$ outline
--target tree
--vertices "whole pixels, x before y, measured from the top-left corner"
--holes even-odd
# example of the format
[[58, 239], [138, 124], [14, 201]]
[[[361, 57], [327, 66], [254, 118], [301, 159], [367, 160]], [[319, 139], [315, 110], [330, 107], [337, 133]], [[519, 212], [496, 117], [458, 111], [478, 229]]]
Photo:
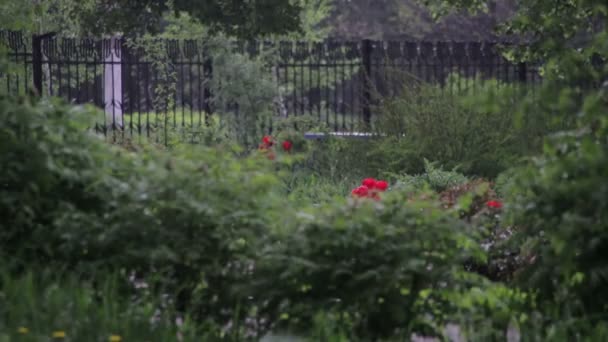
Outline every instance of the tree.
[[104, 34], [120, 32], [128, 35], [139, 34], [145, 32], [157, 32], [162, 28], [162, 15], [170, 10], [176, 13], [186, 12], [212, 30], [225, 32], [231, 35], [247, 38], [262, 36], [270, 34], [283, 34], [288, 32], [297, 31], [300, 27], [300, 7], [298, 3], [280, 0], [138, 0], [96, 0], [93, 8], [86, 9], [74, 8], [73, 15], [82, 18], [84, 27], [92, 34]]
[[81, 11], [91, 10], [95, 3], [95, 0], [27, 0], [23, 1], [17, 0], [4, 0], [0, 5], [0, 23], [2, 23], [0, 29], [8, 29], [36, 33], [61, 32], [67, 35], [77, 35], [81, 33], [81, 23], [79, 17], [71, 15], [77, 7]]
[[[498, 27], [500, 33], [524, 38], [529, 44], [528, 57], [540, 57], [544, 59], [564, 54], [569, 50], [590, 47], [589, 42], [606, 30], [605, 22], [608, 16], [608, 6], [605, 0], [517, 0], [515, 6], [516, 10], [513, 16]], [[455, 10], [466, 10], [473, 13], [488, 12], [496, 1], [484, 0], [419, 0], [430, 8], [437, 19]]]
[[[513, 58], [540, 62], [543, 81], [534, 91], [528, 91], [520, 112], [524, 115], [541, 111], [558, 120], [573, 119], [577, 121], [577, 129], [546, 137], [543, 154], [515, 170], [507, 196], [509, 223], [517, 229], [510, 241], [512, 246], [520, 250], [521, 269], [515, 274], [516, 283], [533, 293], [541, 315], [526, 313], [530, 316], [542, 317], [542, 323], [552, 335], [557, 330], [567, 331], [562, 338], [541, 338], [541, 340], [577, 340], [585, 337], [589, 340], [605, 340], [605, 338], [591, 338], [593, 328], [606, 326], [606, 303], [608, 299], [603, 290], [608, 286], [608, 228], [606, 214], [608, 210], [606, 179], [608, 168], [608, 27], [608, 3], [604, 0], [519, 0], [516, 14], [500, 28], [501, 32], [526, 39], [527, 45], [509, 49]], [[454, 9], [487, 10], [489, 0], [426, 0], [439, 15]]]
[[186, 13], [214, 31], [222, 31], [231, 35], [247, 38], [276, 34], [283, 34], [300, 30], [300, 1], [270, 0], [47, 0], [43, 1], [39, 0], [5, 0], [0, 6], [1, 14], [8, 19], [3, 21], [3, 28], [26, 30], [34, 32], [53, 31], [75, 35], [111, 35], [119, 33], [129, 36], [160, 32], [163, 27], [163, 15], [169, 12]]

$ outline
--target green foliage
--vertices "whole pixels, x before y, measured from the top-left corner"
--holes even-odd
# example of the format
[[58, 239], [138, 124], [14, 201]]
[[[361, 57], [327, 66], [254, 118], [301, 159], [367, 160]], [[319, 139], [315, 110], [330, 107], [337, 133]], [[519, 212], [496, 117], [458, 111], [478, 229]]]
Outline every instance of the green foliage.
[[22, 1], [3, 1], [0, 5], [0, 19], [2, 19], [3, 26], [7, 29], [11, 29], [18, 30], [30, 28], [31, 23], [28, 19], [32, 14], [32, 7], [22, 7]]
[[188, 0], [175, 0], [175, 10], [189, 12], [203, 23], [216, 30], [220, 30], [237, 36], [250, 38], [273, 34], [282, 34], [300, 30], [300, 4], [296, 2], [280, 0], [258, 0], [254, 1], [232, 0], [198, 0], [194, 1]]
[[424, 329], [420, 324], [425, 314], [429, 314], [427, 296], [431, 289], [451, 288], [456, 283], [455, 273], [469, 257], [483, 258], [483, 254], [475, 243], [475, 234], [453, 215], [443, 212], [435, 202], [419, 201], [406, 205], [402, 194], [384, 197], [382, 203], [367, 200], [329, 203], [311, 212], [301, 211], [297, 226], [263, 248], [257, 266], [256, 283], [258, 296], [264, 301], [260, 306], [261, 311], [275, 317], [283, 317], [288, 325], [304, 327], [310, 326], [311, 315], [320, 308], [339, 314], [340, 327], [354, 338], [358, 337], [367, 340], [383, 336], [407, 336], [409, 332]]
[[607, 285], [608, 273], [606, 266], [608, 237], [607, 233], [608, 189], [604, 181], [608, 173], [608, 156], [606, 152], [606, 120], [602, 118], [597, 137], [586, 134], [559, 137], [547, 143], [544, 155], [529, 166], [518, 171], [511, 196], [514, 223], [522, 228], [514, 243], [520, 244], [522, 252], [528, 261], [526, 269], [518, 278], [526, 285], [539, 290], [539, 296], [545, 300], [554, 300], [564, 304], [569, 312], [591, 314], [605, 312], [607, 300], [601, 289]]
[[186, 340], [194, 341], [194, 331], [188, 319], [178, 328], [173, 322], [175, 313], [168, 303], [162, 303], [159, 296], [156, 303], [149, 299], [145, 301], [133, 301], [123, 296], [118, 289], [118, 280], [107, 280], [95, 286], [89, 282], [84, 283], [73, 277], [47, 272], [29, 272], [14, 278], [4, 271], [0, 278], [0, 341], [32, 341], [51, 340], [51, 335], [63, 332], [67, 341], [79, 341], [88, 340], [109, 341], [111, 337], [127, 340], [167, 341], [176, 338], [178, 331]]
[[425, 321], [448, 340], [483, 341], [508, 341], [507, 335], [517, 330], [521, 323], [525, 323], [528, 318], [526, 311], [531, 309], [532, 299], [530, 295], [520, 290], [511, 288], [499, 283], [492, 283], [474, 274], [460, 272], [454, 277], [459, 281], [456, 285], [449, 288], [429, 291], [427, 299], [428, 305], [434, 309], [434, 315], [427, 316]]
[[[269, 132], [273, 113], [273, 103], [276, 93], [276, 86], [269, 72], [271, 51], [265, 51], [255, 57], [235, 51], [231, 41], [227, 35], [211, 33], [208, 28], [192, 21], [190, 17], [179, 18], [167, 16], [169, 24], [166, 32], [158, 35], [149, 35], [127, 40], [130, 47], [139, 49], [144, 52], [146, 59], [150, 61], [157, 75], [153, 101], [154, 113], [135, 113], [139, 115], [145, 115], [145, 119], [162, 135], [168, 133], [175, 136], [186, 135], [186, 141], [199, 142], [202, 134], [209, 132], [209, 127], [200, 127], [204, 124], [215, 124], [216, 119], [222, 119], [216, 126], [227, 139], [246, 148], [255, 147], [259, 137]], [[215, 113], [203, 119], [197, 116], [196, 120], [179, 114], [184, 108], [175, 108], [177, 73], [168, 54], [170, 50], [165, 39], [189, 37], [198, 34], [197, 44], [198, 54], [211, 57], [213, 65], [213, 76], [208, 85], [212, 93], [211, 106]], [[181, 80], [187, 83], [182, 87], [187, 94], [194, 88], [188, 86], [188, 82], [196, 82], [192, 80]], [[186, 66], [194, 74], [200, 72], [196, 66]], [[179, 124], [186, 127], [178, 128]]]
[[[232, 53], [227, 43], [223, 41], [222, 45], [217, 45], [213, 58], [214, 64], [214, 77], [212, 83], [214, 98], [214, 104], [225, 113], [224, 118], [236, 137], [237, 142], [243, 146], [254, 146], [258, 141], [259, 137], [269, 131], [273, 114], [273, 101], [275, 94], [275, 86], [267, 71], [266, 56], [264, 55], [254, 58], [238, 53]], [[233, 108], [234, 104], [238, 104], [238, 108]]]
[[503, 172], [496, 177], [495, 184], [494, 188], [499, 197], [504, 197], [513, 192], [511, 188], [513, 186], [512, 182], [514, 177], [517, 170], [516, 168], [512, 168]]
[[338, 199], [342, 199], [349, 194], [350, 191], [357, 182], [355, 179], [344, 178], [341, 180], [333, 180], [307, 172], [306, 170], [296, 170], [284, 176], [285, 188], [289, 198], [297, 204], [310, 202], [321, 205], [332, 202]]
[[41, 34], [49, 32], [60, 32], [67, 36], [79, 35], [86, 33], [82, 23], [82, 18], [74, 15], [69, 15], [77, 11], [90, 11], [95, 5], [95, 0], [84, 0], [80, 1], [72, 0], [49, 0], [45, 1], [29, 0], [22, 1], [16, 0], [4, 0], [0, 6], [0, 13], [2, 13], [2, 29], [7, 29], [24, 31], [36, 34]]
[[0, 6], [1, 12], [7, 15], [7, 21], [2, 20], [4, 28], [29, 30], [33, 32], [44, 33], [53, 31], [65, 34], [96, 35], [109, 35], [122, 34], [133, 36], [161, 31], [163, 25], [162, 18], [167, 12], [186, 13], [216, 32], [223, 32], [240, 37], [249, 38], [274, 34], [283, 34], [300, 30], [301, 21], [300, 12], [300, 3], [280, 0], [258, 0], [254, 1], [234, 0], [140, 0], [136, 1], [126, 0], [86, 0], [82, 1], [66, 0], [47, 0], [43, 1], [29, 0], [24, 1], [6, 0]]
[[0, 255], [6, 264], [18, 268], [42, 263], [57, 270], [79, 271], [91, 278], [119, 268], [135, 272], [153, 287], [178, 295], [178, 304], [196, 308], [197, 314], [212, 320], [225, 321], [232, 317], [240, 297], [233, 287], [246, 277], [251, 252], [259, 248], [256, 238], [272, 227], [278, 204], [273, 195], [277, 180], [268, 173], [267, 160], [257, 158], [237, 160], [220, 150], [181, 147], [174, 149], [170, 154], [152, 149], [135, 153], [108, 146], [100, 139], [85, 132], [87, 116], [93, 115], [90, 110], [66, 107], [54, 103], [38, 104], [1, 97], [0, 102], [0, 213], [4, 218], [0, 224]]
[[[498, 27], [500, 33], [512, 35], [527, 36], [528, 41], [532, 43], [529, 48], [519, 48], [514, 50], [518, 55], [529, 58], [554, 56], [565, 53], [568, 49], [589, 47], [587, 44], [594, 34], [606, 29], [602, 23], [608, 14], [608, 7], [603, 0], [590, 0], [582, 1], [564, 0], [556, 2], [541, 0], [517, 1], [517, 11], [512, 17]], [[455, 9], [464, 9], [472, 12], [487, 11], [489, 2], [484, 0], [423, 0], [422, 2], [430, 6], [436, 16], [444, 15]], [[566, 40], [571, 44], [563, 44]]]
[[[158, 292], [175, 299], [175, 307], [209, 330], [203, 339], [245, 340], [269, 329], [290, 328], [316, 340], [371, 340], [375, 338], [409, 339], [412, 332], [450, 338], [454, 325], [465, 340], [503, 340], [510, 334], [520, 334], [524, 340], [606, 340], [607, 228], [608, 125], [607, 42], [605, 28], [579, 51], [550, 38], [530, 51], [548, 58], [542, 69], [544, 83], [529, 94], [518, 86], [499, 86], [495, 81], [467, 80], [452, 76], [445, 91], [415, 82], [384, 102], [384, 121], [375, 122], [379, 136], [364, 140], [331, 139], [308, 143], [298, 134], [315, 126], [305, 120], [285, 120], [276, 134], [279, 140], [294, 139], [294, 150], [311, 152], [306, 160], [284, 153], [275, 164], [262, 157], [235, 159], [231, 150], [176, 147], [170, 153], [146, 147], [128, 146], [133, 152], [111, 146], [85, 130], [96, 111], [47, 101], [34, 103], [24, 99], [0, 97], [0, 239], [0, 257], [9, 269], [0, 282], [0, 340], [12, 339], [17, 327], [27, 325], [31, 332], [45, 334], [60, 329], [107, 338], [108, 330], [136, 340], [150, 335], [146, 318], [158, 305]], [[264, 127], [257, 113], [268, 113], [277, 80], [257, 79], [271, 63], [264, 59], [254, 62], [219, 45], [215, 58], [236, 86], [223, 96], [248, 102], [248, 94], [260, 91], [245, 107], [247, 131], [240, 143], [257, 144]], [[554, 12], [540, 13], [555, 4], [539, 0], [519, 7], [542, 37], [555, 37], [587, 27], [586, 21], [605, 15], [605, 4], [596, 1], [560, 2]], [[439, 204], [432, 194], [410, 192], [393, 186], [381, 202], [344, 200], [355, 179], [391, 175], [416, 188], [426, 183], [441, 194]], [[465, 174], [494, 175], [540, 149], [544, 135], [575, 125], [578, 129], [552, 135], [545, 145], [543, 155], [498, 177], [496, 191], [505, 198], [506, 221], [501, 211], [488, 208], [485, 201], [497, 198], [488, 182], [469, 180], [453, 168], [459, 165]], [[151, 297], [129, 297], [130, 289], [106, 287], [108, 274], [130, 274], [149, 285]], [[56, 278], [23, 272], [44, 265], [61, 275]], [[151, 338], [170, 339], [176, 328], [167, 323]], [[460, 99], [445, 94], [470, 95], [472, 82], [482, 89], [481, 97]], [[212, 124], [203, 134], [214, 141], [223, 128]], [[191, 17], [183, 26], [194, 32], [199, 28]], [[424, 162], [426, 158], [447, 167], [448, 172]], [[571, 7], [573, 18], [562, 18]], [[63, 276], [62, 270], [70, 271], [75, 278]], [[163, 317], [174, 313], [171, 304]]]
[[405, 141], [394, 137], [329, 137], [310, 141], [310, 151], [302, 168], [319, 177], [325, 178], [336, 182], [351, 181], [353, 185], [362, 179], [369, 177], [388, 178], [392, 179], [404, 174], [415, 174], [424, 172], [424, 160], [415, 158], [412, 154], [406, 150]]
[[335, 8], [334, 0], [297, 0], [301, 8], [300, 21], [301, 19], [302, 34], [298, 35], [298, 38], [302, 38], [309, 41], [321, 41], [325, 39], [329, 36], [331, 29], [327, 21], [330, 15]]
[[315, 140], [311, 141], [311, 152], [306, 164], [307, 169], [312, 173], [331, 180], [353, 179], [360, 179], [376, 175], [370, 171], [373, 168], [372, 163], [366, 164], [365, 159], [366, 154], [370, 152], [370, 146], [367, 140], [344, 139], [329, 137], [328, 138]]
[[417, 86], [404, 87], [403, 92], [396, 98], [386, 100], [380, 121], [379, 130], [392, 134], [397, 134], [391, 129], [397, 129], [405, 133], [405, 139], [414, 158], [425, 158], [438, 161], [449, 168], [460, 166], [463, 171], [468, 172], [479, 168], [479, 162], [496, 165], [501, 159], [495, 152], [501, 145], [509, 143], [504, 141], [504, 133], [511, 119], [504, 115], [484, 115], [471, 108], [463, 108], [439, 89], [422, 84]]
[[[169, 124], [169, 110], [175, 107], [177, 87], [176, 88], [177, 77], [177, 73], [171, 66], [170, 58], [164, 42], [149, 36], [145, 36], [135, 40], [128, 40], [127, 45], [136, 52], [138, 50], [143, 52], [150, 62], [151, 68], [155, 75], [156, 86], [153, 90], [152, 106], [155, 120], [151, 123], [161, 131]], [[105, 122], [105, 125], [109, 125], [114, 124]]]
[[449, 188], [466, 183], [469, 179], [467, 177], [460, 173], [455, 169], [451, 171], [446, 171], [436, 167], [436, 163], [431, 163], [427, 160], [424, 160], [425, 166], [425, 171], [423, 174], [415, 175], [409, 175], [405, 174], [396, 176], [397, 181], [396, 188], [404, 188], [414, 190], [421, 190], [428, 186], [431, 189], [437, 192], [440, 192]]
[[[510, 58], [533, 60], [541, 58], [543, 82], [533, 94], [525, 97], [514, 110], [528, 116], [537, 113], [576, 123], [576, 129], [567, 129], [548, 138], [545, 144], [543, 154], [524, 166], [511, 171], [501, 179], [502, 191], [508, 198], [509, 220], [505, 222], [514, 224], [514, 235], [509, 244], [519, 250], [523, 268], [516, 274], [517, 284], [535, 295], [537, 306], [531, 310], [530, 321], [522, 325], [522, 335], [529, 340], [602, 340], [605, 336], [607, 298], [602, 289], [606, 287], [607, 272], [606, 267], [606, 185], [607, 165], [606, 124], [608, 61], [607, 27], [604, 23], [608, 10], [605, 1], [535, 1], [519, 1], [518, 12], [504, 26], [506, 32], [533, 39], [529, 48], [516, 48], [507, 50]], [[476, 8], [484, 5], [486, 1], [450, 1], [434, 1], [445, 9], [450, 6]], [[498, 99], [493, 99], [494, 106], [503, 106]]]
[[[401, 87], [394, 97], [384, 98], [380, 108], [381, 116], [375, 126], [378, 132], [392, 137], [401, 150], [393, 158], [400, 154], [411, 164], [421, 168], [423, 159], [435, 160], [448, 168], [457, 167], [466, 174], [493, 177], [519, 161], [521, 157], [539, 152], [542, 145], [542, 136], [568, 126], [568, 120], [555, 120], [542, 112], [526, 116], [519, 122], [515, 119], [519, 117], [513, 109], [518, 99], [522, 99], [524, 89], [514, 85], [497, 85], [495, 81], [485, 81], [480, 79], [466, 80], [452, 74], [448, 79], [447, 87], [443, 89], [412, 80]], [[385, 143], [380, 149], [388, 149]]]

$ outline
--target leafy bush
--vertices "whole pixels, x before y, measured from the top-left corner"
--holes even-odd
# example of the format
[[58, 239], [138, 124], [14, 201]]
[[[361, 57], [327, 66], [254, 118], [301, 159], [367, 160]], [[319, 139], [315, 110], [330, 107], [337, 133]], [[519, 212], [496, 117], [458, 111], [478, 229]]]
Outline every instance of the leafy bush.
[[422, 317], [433, 312], [426, 310], [429, 303], [425, 295], [431, 289], [451, 288], [456, 281], [455, 274], [462, 269], [463, 261], [471, 257], [482, 258], [483, 254], [475, 243], [475, 234], [454, 216], [441, 210], [436, 202], [420, 201], [405, 205], [403, 194], [385, 197], [381, 202], [365, 199], [329, 204], [310, 212], [302, 211], [296, 227], [280, 236], [261, 251], [255, 277], [261, 312], [276, 319], [282, 318], [294, 326], [307, 327], [319, 309], [337, 314], [340, 318], [340, 327], [352, 336], [366, 340], [383, 336], [407, 336], [412, 331], [423, 330]]
[[495, 184], [494, 188], [499, 197], [505, 197], [512, 192], [511, 188], [514, 177], [517, 172], [517, 168], [511, 168], [501, 173], [496, 177]]
[[448, 88], [444, 89], [413, 80], [408, 76], [402, 76], [409, 81], [403, 83], [399, 92], [392, 96], [383, 97], [379, 107], [380, 115], [375, 129], [380, 133], [387, 134], [397, 141], [402, 150], [393, 156], [400, 154], [406, 156], [411, 165], [421, 165], [424, 158], [436, 161], [448, 168], [459, 167], [464, 173], [488, 177], [494, 177], [524, 156], [536, 153], [541, 150], [543, 136], [549, 132], [555, 131], [567, 126], [568, 121], [556, 119], [540, 112], [534, 116], [517, 116], [514, 109], [518, 100], [522, 98], [524, 89], [516, 86], [498, 85], [495, 80], [489, 81], [478, 79], [463, 82], [462, 78], [452, 74], [448, 79]]
[[425, 171], [423, 174], [415, 175], [407, 175], [407, 174], [395, 176], [397, 180], [397, 187], [405, 188], [415, 190], [421, 190], [427, 186], [431, 189], [437, 192], [441, 192], [449, 188], [466, 183], [469, 179], [467, 177], [460, 173], [455, 169], [451, 171], [446, 171], [436, 167], [436, 163], [431, 163], [425, 159], [424, 164]]
[[458, 284], [449, 288], [429, 291], [426, 295], [430, 298], [438, 298], [435, 302], [431, 301], [430, 306], [435, 314], [425, 317], [425, 322], [441, 333], [446, 340], [453, 341], [508, 341], [517, 339], [510, 336], [517, 336], [521, 334], [519, 328], [521, 324], [528, 322], [528, 314], [531, 310], [533, 301], [529, 294], [501, 283], [493, 283], [476, 275], [469, 273], [460, 272], [456, 276]]
[[285, 185], [285, 190], [288, 195], [288, 198], [296, 204], [308, 203], [311, 202], [320, 205], [343, 199], [349, 192], [355, 181], [347, 178], [335, 181], [327, 178], [318, 176], [305, 171], [296, 170], [292, 172], [286, 173], [282, 178]]
[[137, 154], [110, 146], [86, 131], [83, 119], [92, 114], [89, 110], [52, 103], [37, 104], [0, 96], [0, 213], [4, 218], [0, 224], [0, 257], [15, 270], [43, 264], [56, 269], [76, 271], [88, 277], [122, 269], [133, 271], [154, 288], [178, 295], [178, 304], [196, 308], [197, 315], [218, 321], [231, 319], [241, 294], [233, 292], [233, 286], [247, 276], [251, 251], [258, 249], [257, 242], [273, 225], [273, 213], [278, 213], [279, 203], [274, 198], [276, 178], [269, 175], [268, 160], [253, 158], [238, 161], [220, 150], [196, 148], [177, 148], [170, 154], [152, 149]]
[[[346, 138], [333, 138], [316, 141], [312, 144], [312, 152], [307, 165], [313, 173], [335, 179], [345, 176], [355, 179], [371, 175], [382, 176], [389, 174], [419, 174], [425, 172], [425, 159], [433, 160], [448, 170], [458, 169], [462, 174], [493, 178], [508, 168], [521, 163], [523, 158], [541, 152], [543, 135], [572, 126], [572, 121], [540, 112], [525, 116], [515, 110], [515, 104], [522, 96], [522, 89], [515, 86], [498, 85], [490, 81], [476, 80], [465, 83], [476, 85], [474, 89], [465, 87], [452, 89], [453, 95], [447, 90], [414, 81], [408, 82], [397, 95], [382, 97], [377, 111], [379, 115], [374, 123], [376, 136], [364, 139]], [[471, 98], [472, 94], [479, 95]]]
[[608, 156], [606, 148], [606, 121], [604, 116], [598, 124], [599, 128], [595, 134], [583, 133], [555, 137], [546, 146], [544, 155], [527, 167], [519, 169], [513, 182], [513, 191], [509, 197], [512, 208], [511, 217], [513, 223], [521, 227], [513, 242], [520, 246], [526, 262], [525, 269], [517, 278], [525, 284], [539, 291], [540, 299], [561, 303], [570, 314], [589, 314], [605, 312], [608, 298], [603, 290], [608, 284], [608, 270], [607, 265], [608, 231], [608, 186], [605, 181], [608, 170]]
[[175, 339], [178, 333], [187, 341], [194, 341], [196, 332], [189, 319], [182, 319], [182, 326], [177, 326], [174, 321], [176, 316], [169, 303], [161, 303], [159, 296], [156, 303], [150, 300], [143, 302], [130, 300], [122, 295], [118, 289], [118, 277], [110, 277], [96, 286], [62, 274], [53, 274], [46, 272], [29, 272], [14, 279], [4, 271], [0, 278], [0, 341], [34, 341], [51, 340], [52, 336], [70, 341], [96, 340], [103, 341], [137, 340], [164, 341]]
[[307, 172], [323, 178], [337, 182], [349, 181], [354, 185], [361, 179], [371, 176], [380, 177], [387, 177], [393, 174], [412, 173], [422, 172], [424, 169], [423, 165], [412, 165], [409, 158], [402, 153], [402, 145], [390, 143], [391, 138], [387, 139], [376, 137], [365, 138], [347, 137], [330, 137], [311, 141], [309, 145], [309, 152], [306, 159], [299, 167], [303, 172]]

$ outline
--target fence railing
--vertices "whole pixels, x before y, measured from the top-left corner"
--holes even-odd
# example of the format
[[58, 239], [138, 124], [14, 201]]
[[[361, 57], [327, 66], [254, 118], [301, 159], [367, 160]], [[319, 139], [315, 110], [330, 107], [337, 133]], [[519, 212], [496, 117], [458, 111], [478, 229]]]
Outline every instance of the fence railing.
[[[226, 60], [215, 59], [212, 47], [202, 40], [155, 40], [156, 52], [152, 53], [121, 38], [101, 39], [85, 39], [63, 38], [52, 35], [29, 37], [18, 32], [0, 31], [0, 45], [7, 46], [9, 58], [15, 66], [8, 74], [0, 75], [0, 81], [10, 93], [22, 93], [34, 88], [42, 96], [57, 96], [76, 104], [89, 103], [104, 109], [105, 116], [96, 126], [103, 132], [118, 131], [128, 134], [151, 134], [160, 127], [193, 130], [204, 125], [212, 115], [231, 117], [237, 120], [254, 116], [248, 91], [255, 93], [257, 83], [244, 84], [238, 92], [222, 91], [232, 84], [244, 81], [238, 75], [238, 65], [226, 65]], [[541, 81], [536, 69], [525, 63], [511, 63], [498, 52], [498, 44], [490, 42], [424, 42], [363, 40], [358, 42], [328, 41], [319, 43], [296, 41], [231, 42], [230, 52], [249, 57], [267, 56], [262, 77], [273, 86], [274, 93], [270, 101], [274, 118], [308, 115], [333, 131], [341, 132], [367, 130], [374, 123], [374, 98], [396, 91], [400, 83], [417, 80], [449, 89], [448, 76], [456, 74], [470, 83], [480, 78], [494, 78], [500, 83], [536, 83]], [[271, 118], [264, 127], [272, 131], [273, 122]]]

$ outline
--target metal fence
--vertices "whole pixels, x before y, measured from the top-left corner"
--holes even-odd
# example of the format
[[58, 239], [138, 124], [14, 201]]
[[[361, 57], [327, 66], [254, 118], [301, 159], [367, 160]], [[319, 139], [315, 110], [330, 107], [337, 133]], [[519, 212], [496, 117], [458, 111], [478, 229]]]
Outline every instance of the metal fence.
[[[256, 84], [244, 84], [245, 94], [222, 93], [221, 86], [242, 81], [233, 74], [229, 78], [219, 70], [211, 47], [203, 40], [154, 40], [161, 54], [153, 54], [120, 38], [104, 39], [85, 39], [63, 38], [52, 35], [29, 37], [18, 32], [0, 31], [0, 45], [7, 46], [9, 58], [15, 66], [9, 73], [0, 76], [0, 80], [9, 93], [22, 93], [32, 89], [43, 95], [57, 96], [75, 104], [89, 103], [104, 109], [105, 115], [96, 125], [101, 132], [118, 131], [129, 134], [150, 134], [159, 128], [193, 130], [203, 125], [213, 116], [256, 116], [241, 101], [247, 98], [246, 89], [255, 90]], [[375, 120], [374, 103], [377, 98], [395, 91], [403, 82], [420, 81], [451, 91], [449, 75], [459, 75], [464, 81], [464, 86], [481, 78], [495, 78], [499, 84], [516, 82], [528, 84], [541, 81], [534, 66], [523, 63], [511, 63], [500, 55], [495, 42], [420, 42], [363, 40], [358, 42], [330, 41], [319, 43], [296, 41], [230, 42], [230, 52], [253, 58], [266, 56], [263, 73], [276, 90], [269, 100], [273, 113], [265, 129], [272, 130], [274, 119], [306, 115], [334, 131], [341, 132], [368, 130]], [[161, 63], [166, 69], [158, 69]]]

